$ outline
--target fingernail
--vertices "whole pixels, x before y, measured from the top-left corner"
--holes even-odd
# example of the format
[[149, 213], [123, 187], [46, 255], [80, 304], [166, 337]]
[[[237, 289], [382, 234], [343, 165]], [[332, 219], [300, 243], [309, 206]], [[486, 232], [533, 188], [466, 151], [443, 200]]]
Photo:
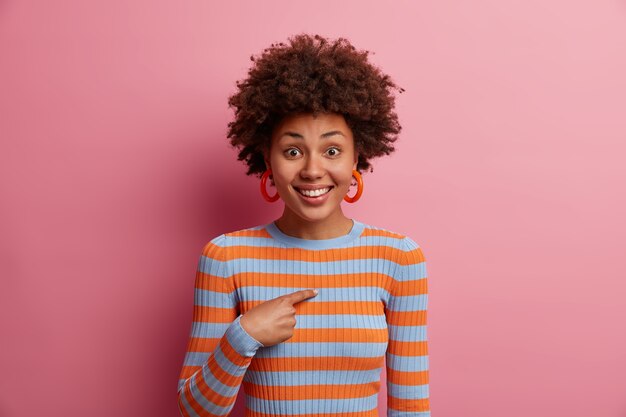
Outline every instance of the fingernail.
[[319, 290], [315, 289], [313, 290], [316, 295], [318, 294], [318, 291]]

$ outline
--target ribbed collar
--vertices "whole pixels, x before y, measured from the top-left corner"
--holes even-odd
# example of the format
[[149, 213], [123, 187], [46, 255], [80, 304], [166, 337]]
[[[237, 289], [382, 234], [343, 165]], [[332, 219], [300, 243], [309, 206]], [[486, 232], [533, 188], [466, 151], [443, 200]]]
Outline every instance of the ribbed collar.
[[269, 234], [274, 238], [290, 247], [296, 247], [308, 249], [325, 249], [343, 246], [360, 236], [364, 228], [364, 224], [355, 219], [352, 219], [353, 225], [350, 231], [346, 234], [335, 238], [325, 239], [304, 239], [288, 235], [284, 233], [272, 222], [265, 226]]

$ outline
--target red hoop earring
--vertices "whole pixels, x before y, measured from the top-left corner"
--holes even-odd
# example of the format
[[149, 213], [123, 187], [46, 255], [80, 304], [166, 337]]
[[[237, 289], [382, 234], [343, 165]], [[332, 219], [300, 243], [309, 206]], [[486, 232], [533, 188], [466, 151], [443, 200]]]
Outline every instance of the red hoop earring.
[[266, 201], [270, 202], [274, 202], [279, 199], [279, 195], [277, 191], [274, 196], [269, 196], [266, 189], [266, 183], [268, 178], [271, 173], [271, 169], [267, 169], [263, 174], [261, 178], [260, 189], [263, 196]]
[[344, 197], [344, 200], [350, 203], [353, 203], [357, 201], [361, 196], [363, 192], [363, 183], [362, 178], [359, 172], [355, 170], [353, 170], [353, 176], [356, 178], [358, 187], [356, 194], [352, 197], [350, 197], [346, 194]]

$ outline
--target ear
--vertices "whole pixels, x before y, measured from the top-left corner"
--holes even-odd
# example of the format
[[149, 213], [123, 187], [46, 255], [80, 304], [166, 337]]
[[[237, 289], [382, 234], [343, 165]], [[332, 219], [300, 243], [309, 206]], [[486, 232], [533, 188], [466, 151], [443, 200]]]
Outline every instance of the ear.
[[355, 161], [353, 166], [353, 170], [356, 170], [358, 165], [359, 154], [355, 152]]
[[263, 157], [266, 167], [266, 168], [271, 169], [271, 166], [269, 154], [269, 150], [265, 149], [261, 152], [263, 153]]

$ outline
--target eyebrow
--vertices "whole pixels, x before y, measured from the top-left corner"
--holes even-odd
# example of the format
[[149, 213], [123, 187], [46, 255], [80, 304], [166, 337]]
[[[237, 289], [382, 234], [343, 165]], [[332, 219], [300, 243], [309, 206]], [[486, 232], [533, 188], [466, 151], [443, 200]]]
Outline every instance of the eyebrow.
[[[298, 139], [304, 139], [303, 136], [298, 133], [289, 131], [287, 131], [281, 135], [281, 139], [285, 136], [289, 136]], [[336, 135], [340, 135], [345, 137], [345, 135], [340, 131], [334, 130], [336, 131], [333, 131], [327, 132], [321, 135], [321, 138], [327, 138]]]

